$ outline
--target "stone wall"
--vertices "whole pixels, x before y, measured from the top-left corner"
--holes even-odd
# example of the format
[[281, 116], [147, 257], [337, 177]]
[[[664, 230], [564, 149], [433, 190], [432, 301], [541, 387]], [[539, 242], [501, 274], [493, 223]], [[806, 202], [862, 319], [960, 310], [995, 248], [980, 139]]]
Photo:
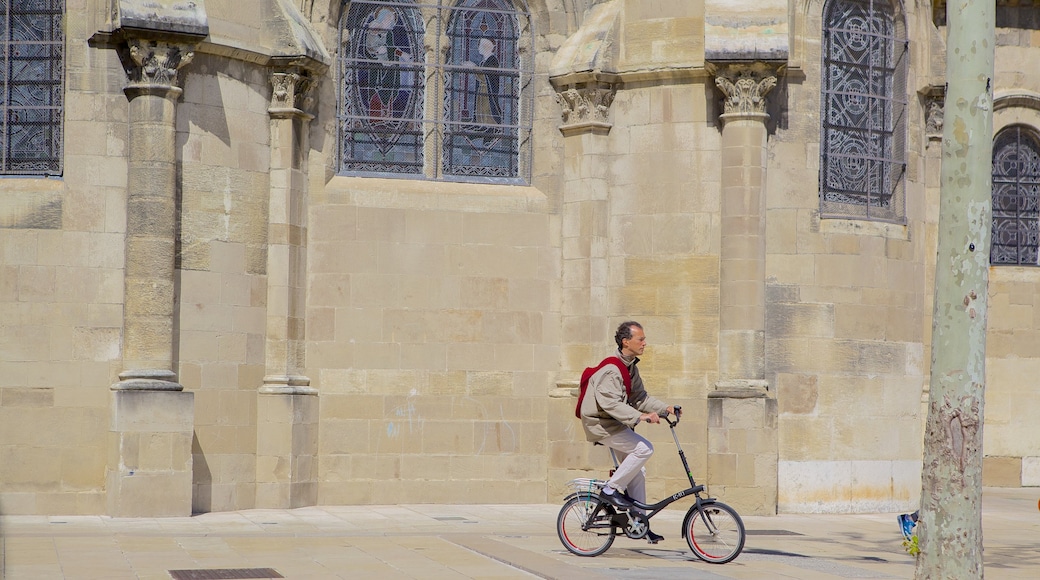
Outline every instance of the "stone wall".
[[[184, 389], [182, 423], [191, 418], [191, 507], [194, 512], [347, 503], [557, 501], [570, 477], [607, 477], [609, 456], [586, 442], [574, 414], [573, 381], [612, 349], [612, 330], [625, 319], [642, 321], [650, 344], [640, 366], [651, 393], [685, 409], [678, 432], [695, 477], [723, 500], [751, 511], [897, 511], [913, 507], [920, 492], [922, 401], [927, 394], [941, 128], [942, 34], [927, 7], [905, 2], [909, 57], [906, 223], [819, 218], [821, 3], [776, 3], [752, 22], [743, 1], [532, 2], [531, 48], [531, 178], [514, 184], [338, 176], [338, 1], [265, 0], [246, 13], [230, 0], [206, 0], [209, 31], [174, 77], [157, 121], [175, 121], [175, 150], [161, 162], [175, 176], [166, 190], [176, 207], [173, 307], [170, 373]], [[136, 484], [130, 471], [138, 440], [187, 442], [184, 433], [153, 437], [114, 422], [113, 390], [136, 343], [127, 344], [126, 287], [148, 306], [148, 284], [127, 283], [128, 197], [153, 188], [128, 136], [160, 135], [129, 123], [127, 67], [137, 75], [111, 2], [67, 3], [63, 176], [59, 179], [4, 178], [0, 183], [0, 514], [128, 514], [141, 504], [111, 502]], [[993, 485], [1040, 485], [1040, 445], [1030, 380], [1040, 358], [1035, 310], [1036, 267], [991, 269], [985, 480]], [[1035, 22], [1003, 2], [995, 84], [995, 130], [1017, 124], [1040, 128], [1040, 82], [1028, 67], [1038, 48]], [[725, 35], [738, 29], [743, 47], [767, 38], [775, 87], [764, 88], [744, 130], [726, 133], [728, 107], [741, 104], [726, 70]], [[663, 426], [640, 426], [658, 450], [648, 468], [651, 499], [687, 487], [671, 438]], [[145, 451], [145, 465], [188, 469], [184, 454], [163, 443]], [[735, 381], [755, 384], [762, 397], [724, 400], [712, 394]], [[272, 86], [275, 74], [295, 82], [287, 97]], [[746, 272], [764, 272], [744, 296], [740, 289]], [[149, 235], [148, 219], [137, 219], [132, 237]], [[732, 327], [745, 303], [756, 315]]]
[[319, 503], [395, 503], [418, 497], [441, 502], [538, 501], [545, 496], [546, 391], [557, 364], [559, 318], [554, 305], [558, 290], [557, 241], [542, 193], [527, 187], [437, 183], [411, 184], [402, 181], [334, 178], [324, 191], [312, 193], [308, 312], [308, 369], [321, 395]]
[[[1040, 486], [1040, 432], [1023, 428], [1037, 412], [1035, 390], [1031, 380], [1040, 368], [1040, 326], [1034, 313], [1038, 305], [1036, 297], [1040, 274], [1036, 267], [1022, 266], [990, 267], [990, 278], [986, 366], [987, 374], [984, 438], [984, 484], [1000, 486]], [[998, 23], [995, 68], [994, 134], [1016, 125], [1035, 129], [1040, 128], [1040, 79], [1021, 70], [1019, 62], [1037, 46], [1038, 25], [1036, 10], [1021, 6], [998, 6]]]
[[185, 92], [178, 109], [178, 142], [181, 153], [180, 233], [178, 321], [179, 378], [186, 389], [196, 392], [195, 469], [193, 504], [195, 511], [220, 511], [254, 506], [257, 432], [257, 392], [264, 376], [264, 347], [266, 312], [267, 224], [270, 155], [269, 151], [268, 80], [265, 68], [200, 54], [183, 81]]
[[[109, 389], [121, 368], [121, 341], [126, 190], [127, 110], [119, 62], [109, 51], [66, 50], [64, 174], [63, 180], [5, 177], [0, 185], [0, 511], [3, 515], [49, 513], [86, 514], [104, 513], [109, 403]], [[79, 8], [70, 11], [66, 31], [70, 43], [82, 43], [104, 19]]]
[[[804, 74], [791, 70], [780, 90], [786, 99], [770, 149], [767, 227], [767, 373], [776, 390], [779, 415], [779, 511], [895, 511], [908, 507], [920, 493], [921, 393], [927, 382], [927, 356], [924, 347], [931, 290], [926, 277], [935, 255], [928, 242], [934, 214], [926, 210], [922, 175], [924, 156], [920, 107], [913, 99], [909, 102], [906, 224], [819, 218], [820, 126], [821, 88], [819, 83], [821, 12], [816, 6], [797, 14], [797, 39], [792, 60], [804, 68]], [[916, 87], [927, 71], [911, 67], [907, 85]], [[907, 28], [919, 30], [919, 15], [908, 8]], [[911, 53], [920, 49], [912, 42]]]

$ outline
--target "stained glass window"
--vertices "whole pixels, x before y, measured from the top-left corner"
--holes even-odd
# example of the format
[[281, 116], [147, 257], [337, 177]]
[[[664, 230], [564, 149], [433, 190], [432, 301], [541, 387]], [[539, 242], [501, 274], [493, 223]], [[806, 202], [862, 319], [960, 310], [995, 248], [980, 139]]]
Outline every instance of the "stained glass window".
[[518, 109], [520, 86], [519, 61], [517, 50], [519, 38], [515, 19], [507, 2], [500, 0], [465, 0], [452, 15], [448, 27], [449, 48], [446, 102], [445, 150], [443, 156], [444, 173], [450, 175], [466, 175], [511, 177], [517, 175], [519, 135], [518, 130]]
[[422, 65], [424, 28], [418, 9], [405, 2], [390, 4], [358, 1], [352, 2], [346, 20], [347, 35], [343, 44], [343, 133], [342, 168], [346, 171], [359, 172], [421, 174], [423, 169], [423, 114], [424, 70]]
[[524, 88], [531, 82], [530, 15], [524, 3], [514, 0], [360, 0], [349, 3], [341, 22], [341, 148], [340, 173], [351, 175], [398, 175], [427, 179], [521, 182], [529, 176], [532, 92]]
[[904, 186], [907, 101], [906, 96], [907, 45], [904, 20], [889, 0], [832, 0], [825, 6], [823, 31], [821, 160], [820, 179], [821, 217], [829, 217], [902, 221], [905, 217]]
[[0, 0], [0, 113], [0, 136], [3, 140], [0, 174], [53, 176], [62, 174], [62, 138], [64, 40], [63, 27], [64, 0]]
[[1035, 132], [1021, 126], [1011, 126], [999, 132], [994, 142], [992, 172], [992, 204], [993, 220], [990, 262], [995, 265], [1038, 265], [1038, 248], [1040, 244], [1040, 163], [1040, 143]]

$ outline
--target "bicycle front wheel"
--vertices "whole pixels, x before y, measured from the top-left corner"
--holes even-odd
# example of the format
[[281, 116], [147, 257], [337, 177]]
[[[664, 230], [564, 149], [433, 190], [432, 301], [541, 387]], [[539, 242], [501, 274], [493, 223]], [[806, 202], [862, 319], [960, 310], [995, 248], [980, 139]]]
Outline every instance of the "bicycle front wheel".
[[560, 539], [566, 549], [575, 555], [587, 557], [598, 556], [607, 550], [612, 544], [616, 535], [616, 530], [611, 520], [616, 511], [610, 506], [606, 506], [598, 512], [593, 520], [588, 522], [600, 501], [592, 494], [579, 494], [566, 501], [559, 513], [557, 521], [557, 531]]
[[730, 562], [738, 556], [744, 547], [746, 533], [743, 522], [735, 510], [725, 504], [716, 502], [692, 506], [684, 519], [683, 529], [689, 546], [696, 557], [708, 563], [719, 564]]

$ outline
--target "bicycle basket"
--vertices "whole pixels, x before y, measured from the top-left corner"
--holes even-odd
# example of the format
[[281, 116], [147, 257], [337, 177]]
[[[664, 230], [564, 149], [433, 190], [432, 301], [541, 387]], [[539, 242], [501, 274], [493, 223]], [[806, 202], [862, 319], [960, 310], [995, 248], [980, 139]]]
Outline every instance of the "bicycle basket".
[[569, 481], [566, 485], [574, 493], [582, 493], [599, 494], [606, 483], [606, 480], [602, 480], [586, 478], [577, 478]]

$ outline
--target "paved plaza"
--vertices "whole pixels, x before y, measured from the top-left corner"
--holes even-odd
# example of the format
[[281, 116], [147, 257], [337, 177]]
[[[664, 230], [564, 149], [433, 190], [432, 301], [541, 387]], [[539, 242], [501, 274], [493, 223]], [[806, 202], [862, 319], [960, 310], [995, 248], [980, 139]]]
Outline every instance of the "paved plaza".
[[[807, 580], [845, 578], [906, 579], [914, 577], [913, 559], [904, 552], [894, 514], [848, 515], [794, 515], [744, 517], [749, 533], [745, 550], [735, 562], [711, 566], [694, 559], [679, 531], [684, 510], [670, 510], [653, 519], [655, 530], [667, 538], [657, 546], [620, 537], [603, 556], [582, 559], [563, 550], [554, 529], [558, 505], [422, 505], [334, 506], [214, 513], [182, 518], [113, 518], [98, 516], [10, 516], [0, 519], [4, 580], [90, 579], [130, 579], [171, 580], [179, 570], [182, 578], [284, 577], [294, 579], [478, 579], [539, 578], [569, 580], [594, 579], [790, 579]], [[1040, 579], [1040, 488], [986, 488], [984, 495], [985, 570], [987, 579]]]

